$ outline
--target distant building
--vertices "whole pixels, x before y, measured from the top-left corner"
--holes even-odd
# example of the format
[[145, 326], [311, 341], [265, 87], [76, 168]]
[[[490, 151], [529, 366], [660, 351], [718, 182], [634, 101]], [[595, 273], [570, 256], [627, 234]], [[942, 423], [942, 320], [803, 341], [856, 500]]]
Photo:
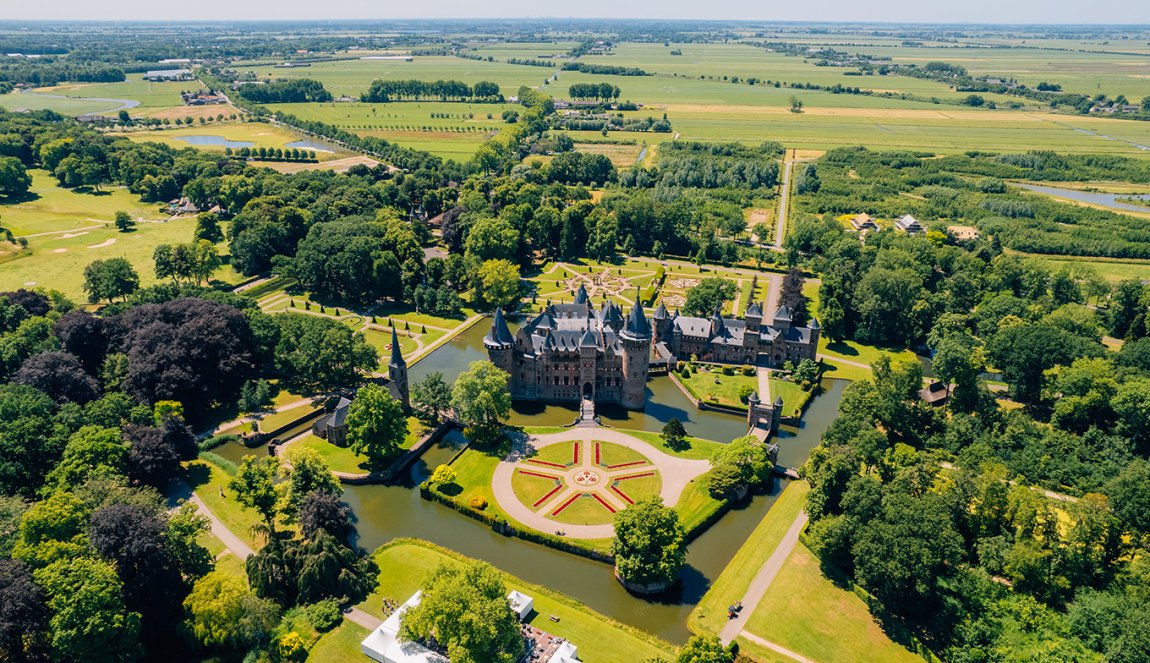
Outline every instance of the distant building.
[[184, 69], [169, 69], [167, 70], [150, 70], [145, 73], [143, 77], [146, 80], [157, 82], [184, 81], [193, 80], [193, 76], [190, 70]]
[[396, 329], [393, 325], [392, 330], [392, 345], [390, 358], [388, 366], [389, 388], [393, 396], [401, 402], [405, 411], [410, 411], [410, 402], [407, 365], [403, 357]]
[[918, 392], [919, 398], [927, 404], [931, 406], [938, 407], [946, 404], [950, 396], [950, 389], [948, 385], [940, 381], [932, 381], [929, 385]]
[[909, 214], [907, 214], [895, 222], [896, 229], [909, 234], [920, 234], [925, 231], [919, 221]]
[[877, 230], [878, 227], [873, 218], [868, 214], [862, 213], [853, 217], [850, 222], [853, 228], [857, 231], [861, 232], [867, 230]]

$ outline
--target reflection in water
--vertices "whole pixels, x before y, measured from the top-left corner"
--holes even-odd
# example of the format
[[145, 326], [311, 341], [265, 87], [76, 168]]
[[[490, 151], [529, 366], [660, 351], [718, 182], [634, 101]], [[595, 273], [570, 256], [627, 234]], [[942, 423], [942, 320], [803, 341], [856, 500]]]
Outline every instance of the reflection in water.
[[[676, 643], [684, 642], [689, 636], [685, 623], [691, 610], [774, 503], [785, 482], [773, 480], [768, 492], [736, 507], [688, 546], [687, 563], [677, 588], [652, 599], [633, 597], [614, 580], [611, 566], [493, 532], [488, 526], [420, 497], [414, 487], [429, 475], [429, 469], [449, 461], [458, 449], [449, 440], [428, 451], [401, 485], [345, 486], [344, 497], [356, 514], [361, 546], [370, 550], [398, 537], [418, 537], [490, 563], [524, 579], [570, 595], [603, 614]], [[649, 404], [644, 412], [603, 410], [603, 422], [613, 427], [658, 431], [670, 417], [679, 417], [692, 435], [726, 441], [746, 433], [745, 420], [739, 416], [697, 411], [668, 379], [662, 376], [649, 382]], [[800, 427], [784, 427], [779, 436], [779, 462], [790, 467], [801, 465], [835, 416], [845, 381], [828, 379], [825, 392], [811, 403]], [[469, 362], [486, 357], [480, 341], [487, 328], [482, 323], [411, 367], [411, 380], [419, 380], [432, 371], [441, 371], [450, 384]], [[570, 423], [577, 413], [571, 407], [518, 403], [511, 422], [517, 425], [561, 425]], [[263, 449], [247, 450], [237, 446], [223, 451], [230, 458], [249, 453], [266, 453]]]

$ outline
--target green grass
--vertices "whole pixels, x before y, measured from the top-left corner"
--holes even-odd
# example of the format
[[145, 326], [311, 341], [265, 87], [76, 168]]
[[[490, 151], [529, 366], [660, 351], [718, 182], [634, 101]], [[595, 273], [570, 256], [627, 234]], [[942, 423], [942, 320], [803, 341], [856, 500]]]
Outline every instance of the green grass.
[[334, 629], [324, 634], [320, 638], [309, 651], [307, 661], [318, 663], [325, 663], [335, 661], [355, 661], [364, 660], [360, 644], [370, 633], [367, 629], [345, 619], [341, 624]]
[[770, 380], [771, 398], [772, 402], [781, 396], [783, 400], [783, 407], [782, 416], [789, 417], [801, 417], [802, 410], [813, 395], [811, 391], [805, 391], [796, 383], [778, 378], [773, 372]]
[[818, 352], [831, 357], [848, 360], [869, 366], [876, 361], [883, 355], [889, 355], [893, 361], [917, 361], [916, 357], [912, 351], [906, 349], [892, 348], [884, 348], [867, 345], [852, 340], [838, 341], [831, 341], [824, 336], [820, 338]]
[[1064, 268], [1073, 268], [1079, 265], [1086, 265], [1108, 281], [1115, 282], [1127, 279], [1150, 280], [1150, 261], [1122, 260], [1092, 257], [1052, 256], [1043, 256], [1032, 254], [1025, 254], [1031, 259], [1056, 272]]
[[685, 449], [677, 450], [667, 447], [662, 438], [661, 433], [635, 430], [626, 430], [627, 434], [637, 438], [672, 456], [688, 459], [709, 459], [717, 449], [721, 447], [721, 443], [695, 437], [686, 437], [690, 445]]
[[[29, 252], [0, 262], [0, 290], [35, 285], [56, 289], [79, 301], [84, 301], [83, 270], [93, 260], [121, 257], [128, 259], [139, 274], [142, 287], [155, 283], [152, 255], [157, 245], [191, 241], [195, 219], [190, 216], [168, 221], [157, 205], [144, 204], [124, 188], [112, 188], [98, 193], [66, 189], [58, 186], [54, 177], [42, 170], [32, 170], [33, 184], [30, 196], [20, 201], [7, 201], [0, 205], [0, 225], [29, 240]], [[124, 210], [140, 221], [132, 232], [120, 233], [112, 224], [115, 211]], [[231, 282], [240, 277], [229, 269], [220, 269], [215, 278]]]
[[196, 88], [199, 84], [193, 81], [177, 82], [155, 82], [143, 80], [143, 74], [128, 74], [125, 81], [106, 83], [72, 83], [36, 89], [37, 93], [75, 98], [95, 98], [126, 99], [140, 101], [140, 105], [128, 110], [134, 115], [136, 110], [181, 106], [183, 102], [180, 96], [181, 91]]
[[869, 380], [873, 375], [870, 369], [837, 362], [833, 359], [825, 359], [823, 362], [824, 368], [823, 377], [830, 378], [843, 379], [853, 381]]
[[[636, 451], [624, 446], [607, 442], [597, 441], [600, 449], [600, 464], [606, 466], [615, 465], [646, 460], [645, 456]], [[587, 451], [594, 453], [592, 444], [592, 448]]]
[[[846, 663], [858, 660], [859, 652], [866, 652], [867, 660], [886, 663], [921, 663], [923, 659], [891, 639], [874, 620], [862, 599], [850, 590], [837, 586], [822, 573], [818, 559], [800, 542], [789, 557], [758, 606], [754, 608], [746, 627], [747, 631], [822, 663]], [[747, 641], [741, 638], [740, 645]]]
[[758, 376], [743, 376], [740, 370], [736, 369], [736, 375], [723, 375], [719, 367], [712, 365], [708, 367], [713, 370], [705, 370], [700, 364], [700, 369], [691, 373], [689, 377], [684, 378], [676, 373], [675, 379], [679, 380], [696, 399], [704, 403], [710, 403], [745, 410], [748, 406], [739, 397], [740, 389], [749, 388], [758, 391]]
[[[806, 482], [796, 481], [788, 485], [762, 521], [750, 535], [692, 612], [688, 620], [688, 627], [696, 633], [717, 635], [727, 620], [727, 608], [743, 597], [755, 575], [781, 541], [784, 535], [805, 505], [809, 486]], [[744, 609], [753, 609], [752, 605]]]
[[[288, 452], [297, 447], [314, 450], [328, 465], [334, 471], [355, 474], [365, 473], [371, 471], [366, 457], [355, 453], [347, 447], [341, 447], [315, 436], [309, 436], [290, 446]], [[423, 433], [422, 424], [414, 417], [408, 417], [408, 434], [400, 448], [405, 450], [410, 449]]]
[[[523, 504], [533, 508], [534, 503], [549, 493], [560, 483], [555, 480], [526, 474], [516, 470], [512, 476], [512, 487], [517, 497]], [[526, 466], [522, 469], [532, 470]]]
[[597, 525], [611, 523], [614, 519], [614, 515], [601, 505], [589, 494], [584, 494], [579, 497], [556, 516], [547, 516], [558, 523], [573, 525]]
[[7, 94], [0, 94], [0, 107], [10, 111], [22, 111], [51, 110], [65, 115], [72, 116], [93, 113], [103, 113], [119, 107], [120, 103], [112, 101], [100, 101], [69, 98], [59, 98], [29, 93], [12, 92]]
[[[123, 135], [135, 142], [155, 142], [165, 144], [178, 149], [192, 147], [203, 150], [222, 153], [226, 148], [222, 145], [194, 145], [180, 138], [195, 136], [219, 136], [227, 140], [254, 143], [251, 147], [284, 148], [289, 144], [304, 139], [301, 135], [278, 126], [260, 122], [243, 122], [200, 125], [150, 131], [136, 131], [112, 135]], [[319, 160], [334, 158], [338, 156], [348, 156], [347, 152], [328, 152], [316, 150], [316, 155]]]
[[253, 548], [258, 549], [263, 543], [263, 537], [258, 537], [253, 534], [253, 529], [263, 521], [254, 510], [248, 509], [239, 504], [228, 484], [231, 478], [223, 469], [208, 461], [198, 460], [189, 464], [188, 468], [189, 482], [209, 510], [234, 534]]
[[[653, 658], [674, 659], [674, 646], [596, 613], [568, 597], [543, 587], [527, 583], [509, 574], [503, 573], [508, 590], [515, 589], [533, 597], [535, 611], [528, 622], [556, 636], [570, 640], [578, 647], [580, 659], [589, 663], [608, 663], [616, 661], [639, 661]], [[401, 603], [422, 586], [427, 576], [441, 564], [459, 564], [471, 562], [468, 558], [426, 542], [407, 539], [400, 539], [386, 544], [373, 553], [380, 568], [379, 584], [375, 592], [359, 605], [360, 609], [382, 618], [381, 605], [385, 597]], [[549, 620], [552, 615], [558, 617], [558, 621]], [[326, 660], [347, 660], [333, 657]]]

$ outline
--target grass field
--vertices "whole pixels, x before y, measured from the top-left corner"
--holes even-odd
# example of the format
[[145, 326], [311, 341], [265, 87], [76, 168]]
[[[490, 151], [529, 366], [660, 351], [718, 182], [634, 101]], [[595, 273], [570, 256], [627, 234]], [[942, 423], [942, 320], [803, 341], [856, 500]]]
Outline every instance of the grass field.
[[345, 619], [341, 624], [334, 629], [324, 634], [320, 638], [309, 651], [307, 661], [315, 663], [325, 663], [333, 661], [359, 661], [363, 656], [359, 643], [370, 634], [367, 629]]
[[[333, 471], [354, 474], [366, 473], [371, 471], [365, 456], [356, 454], [350, 448], [338, 446], [316, 436], [309, 436], [289, 446], [288, 452], [296, 448], [304, 448], [314, 450], [327, 464]], [[410, 449], [423, 433], [422, 424], [414, 417], [407, 417], [408, 433], [400, 448], [404, 450]]]
[[[125, 189], [115, 187], [95, 194], [57, 187], [55, 178], [45, 171], [32, 170], [33, 184], [30, 196], [18, 202], [0, 205], [0, 225], [11, 230], [15, 235], [28, 237], [29, 251], [0, 263], [0, 289], [40, 286], [56, 289], [79, 301], [83, 301], [83, 268], [94, 260], [115, 257], [127, 257], [139, 274], [142, 286], [156, 282], [151, 255], [158, 244], [189, 242], [194, 230], [194, 219], [190, 217], [161, 222], [167, 216], [158, 211], [158, 207], [142, 203]], [[124, 210], [140, 221], [133, 232], [121, 233], [112, 224], [115, 211]], [[218, 277], [227, 281], [239, 277], [230, 270], [220, 270]]]
[[[502, 574], [509, 590], [516, 589], [534, 598], [534, 611], [526, 621], [556, 636], [570, 640], [578, 646], [580, 659], [589, 663], [610, 663], [616, 661], [638, 661], [656, 658], [673, 659], [675, 651], [672, 645], [623, 625], [593, 611], [572, 599], [544, 587], [529, 584], [509, 574]], [[382, 599], [388, 598], [401, 603], [422, 586], [428, 575], [441, 564], [464, 564], [470, 560], [458, 554], [422, 541], [407, 539], [398, 539], [379, 548], [374, 554], [380, 569], [379, 584], [375, 592], [357, 607], [382, 619]], [[332, 658], [325, 660], [351, 660]]]
[[735, 375], [723, 375], [718, 366], [710, 367], [714, 370], [705, 370], [700, 365], [700, 369], [692, 372], [689, 377], [674, 376], [698, 400], [705, 403], [713, 403], [719, 405], [746, 410], [747, 406], [745, 402], [739, 398], [739, 392], [745, 388], [757, 391], [758, 387], [758, 379], [756, 375], [746, 376], [737, 371]]
[[[766, 594], [752, 613], [745, 630], [822, 663], [847, 663], [859, 660], [859, 652], [866, 652], [866, 660], [884, 663], [922, 663], [923, 659], [891, 639], [873, 619], [864, 601], [850, 590], [839, 587], [823, 575], [817, 558], [801, 542], [793, 551]], [[739, 638], [738, 643], [756, 653], [760, 647], [744, 638]]]
[[180, 106], [183, 102], [180, 96], [181, 91], [199, 88], [199, 83], [195, 81], [175, 82], [155, 82], [143, 80], [143, 74], [128, 74], [124, 82], [98, 83], [71, 83], [36, 89], [35, 93], [64, 96], [71, 98], [93, 98], [122, 99], [138, 101], [139, 105], [128, 111], [134, 113], [147, 109]]
[[[744, 596], [754, 576], [776, 548], [789, 527], [805, 506], [809, 485], [803, 481], [789, 483], [766, 516], [750, 535], [692, 612], [688, 620], [688, 627], [696, 633], [717, 635], [727, 620], [727, 608]], [[744, 609], [754, 609], [751, 605]]]
[[93, 113], [101, 113], [111, 111], [121, 106], [120, 102], [55, 97], [30, 93], [13, 92], [6, 94], [0, 94], [0, 107], [10, 111], [22, 111], [51, 110], [66, 115], [72, 116]]

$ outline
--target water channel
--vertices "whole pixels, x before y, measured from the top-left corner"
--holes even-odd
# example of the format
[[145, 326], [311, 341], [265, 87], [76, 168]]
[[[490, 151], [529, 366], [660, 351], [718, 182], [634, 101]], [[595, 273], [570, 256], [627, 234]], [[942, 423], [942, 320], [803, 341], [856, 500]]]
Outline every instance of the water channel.
[[[1150, 194], [1118, 194], [1070, 189], [1023, 183], [1016, 183], [1016, 185], [1027, 190], [1046, 195], [1070, 200], [1128, 211], [1141, 212], [1150, 212]], [[1145, 201], [1144, 205], [1134, 204], [1117, 200], [1120, 198], [1136, 199]]]
[[[611, 566], [497, 533], [486, 526], [441, 505], [422, 499], [415, 487], [429, 474], [429, 469], [450, 460], [457, 449], [446, 443], [428, 450], [403, 483], [392, 485], [345, 486], [344, 497], [356, 514], [361, 547], [371, 550], [397, 537], [418, 537], [488, 562], [523, 579], [558, 590], [619, 621], [680, 644], [690, 636], [685, 625], [690, 612], [776, 500], [784, 481], [776, 480], [769, 491], [732, 510], [689, 545], [680, 588], [654, 601], [633, 597], [614, 580]], [[600, 412], [604, 424], [614, 427], [657, 431], [673, 416], [681, 419], [690, 434], [726, 442], [747, 432], [744, 418], [716, 412], [699, 412], [667, 377], [656, 377], [648, 383], [648, 406], [644, 412]], [[802, 464], [834, 417], [846, 382], [827, 379], [824, 392], [812, 401], [800, 427], [783, 427], [777, 439], [780, 446], [779, 462], [790, 467]], [[449, 384], [474, 360], [487, 358], [481, 341], [488, 328], [481, 322], [410, 367], [410, 381], [418, 381], [432, 371], [441, 371]], [[565, 425], [575, 419], [575, 410], [566, 406], [517, 406], [510, 421], [517, 425]], [[246, 453], [264, 453], [262, 449], [245, 449], [235, 446], [220, 448], [221, 454], [234, 459]]]
[[228, 139], [222, 136], [214, 135], [189, 135], [173, 137], [177, 140], [199, 146], [216, 146], [229, 147], [235, 149], [249, 147], [253, 147], [256, 143], [248, 141], [237, 141]]

